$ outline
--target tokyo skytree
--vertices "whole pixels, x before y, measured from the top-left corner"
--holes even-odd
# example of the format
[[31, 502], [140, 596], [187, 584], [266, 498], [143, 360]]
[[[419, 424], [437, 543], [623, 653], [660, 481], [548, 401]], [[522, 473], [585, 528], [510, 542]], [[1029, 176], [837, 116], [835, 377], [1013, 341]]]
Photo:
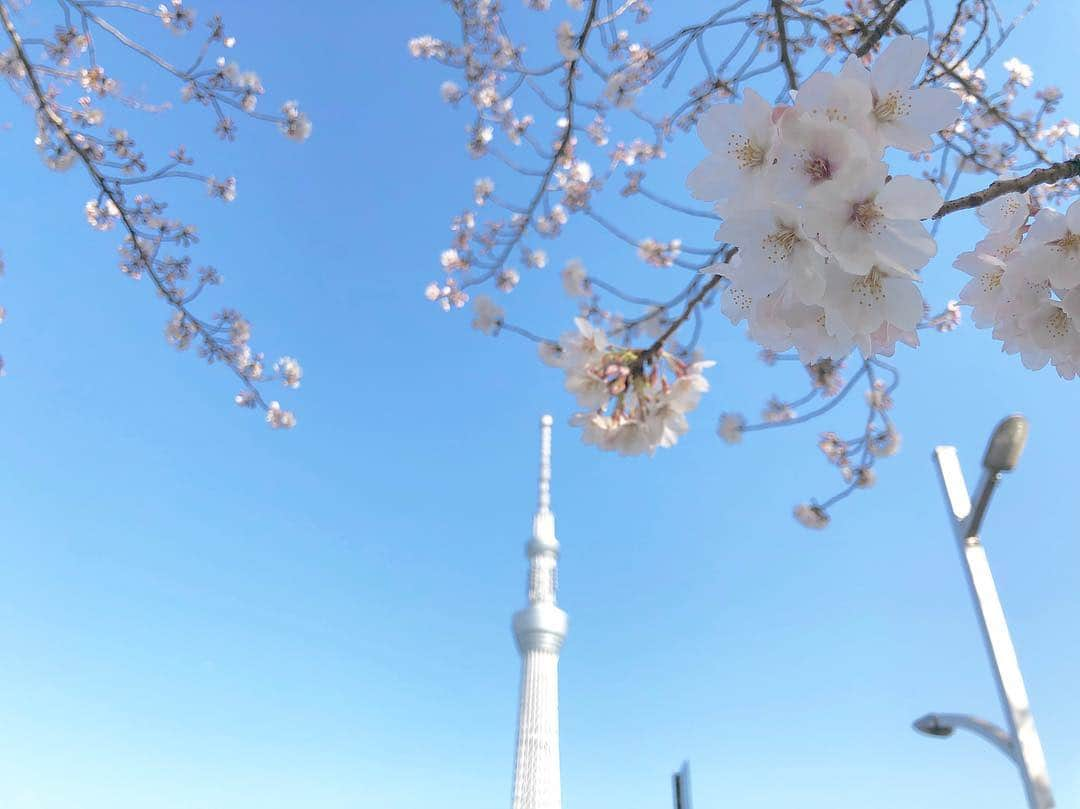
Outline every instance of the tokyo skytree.
[[541, 436], [538, 509], [533, 519], [532, 535], [525, 548], [529, 561], [528, 606], [513, 615], [513, 629], [522, 663], [513, 799], [512, 809], [562, 809], [560, 775], [558, 702], [558, 663], [568, 626], [568, 615], [556, 605], [556, 566], [559, 550], [553, 514], [550, 507], [551, 453], [551, 415], [541, 417]]

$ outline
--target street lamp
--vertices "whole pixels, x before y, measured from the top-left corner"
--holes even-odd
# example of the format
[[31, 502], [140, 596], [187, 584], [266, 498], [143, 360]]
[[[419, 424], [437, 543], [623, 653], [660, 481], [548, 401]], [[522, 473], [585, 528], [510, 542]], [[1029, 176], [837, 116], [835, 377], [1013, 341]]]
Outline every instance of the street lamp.
[[914, 722], [915, 729], [927, 735], [947, 737], [960, 727], [981, 736], [1002, 750], [1019, 767], [1030, 809], [1049, 809], [1054, 805], [1045, 758], [1037, 732], [1016, 655], [979, 532], [991, 496], [1003, 473], [1015, 469], [1027, 439], [1028, 424], [1023, 415], [1008, 416], [996, 427], [983, 458], [983, 474], [972, 504], [954, 446], [935, 447], [933, 457], [938, 469], [963, 566], [997, 682], [999, 695], [1008, 723], [1008, 731], [985, 720], [962, 714], [927, 714]]

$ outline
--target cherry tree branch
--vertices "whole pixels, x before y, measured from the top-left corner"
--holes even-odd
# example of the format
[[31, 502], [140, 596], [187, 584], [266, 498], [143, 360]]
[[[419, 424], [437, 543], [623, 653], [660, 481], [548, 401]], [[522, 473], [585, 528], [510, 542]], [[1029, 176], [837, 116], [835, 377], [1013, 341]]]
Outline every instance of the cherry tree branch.
[[862, 42], [854, 52], [855, 56], [862, 57], [869, 53], [873, 48], [888, 32], [898, 14], [909, 0], [896, 0], [886, 13], [879, 24], [869, 33], [865, 36]]
[[1021, 177], [995, 181], [986, 188], [945, 203], [931, 218], [936, 220], [960, 210], [976, 208], [991, 200], [1012, 192], [1024, 192], [1038, 185], [1054, 183], [1080, 176], [1080, 156], [1047, 167], [1034, 170]]
[[[645, 361], [658, 353], [663, 347], [666, 341], [692, 316], [697, 308], [711, 292], [725, 280], [724, 276], [716, 274], [688, 301], [682, 313], [670, 323], [661, 335], [639, 356], [639, 365], [643, 365]], [[723, 263], [729, 263], [737, 251], [733, 246], [724, 251]]]
[[201, 292], [207, 281], [203, 278], [194, 292], [186, 295], [176, 283], [176, 266], [184, 266], [184, 261], [159, 257], [162, 245], [169, 242], [187, 244], [195, 240], [194, 231], [176, 230], [177, 225], [162, 224], [159, 230], [140, 229], [139, 222], [145, 217], [146, 204], [136, 199], [134, 207], [128, 203], [122, 190], [124, 184], [154, 180], [169, 176], [186, 176], [205, 181], [203, 176], [173, 169], [183, 160], [176, 157], [166, 169], [138, 178], [110, 178], [100, 170], [99, 164], [107, 165], [94, 150], [102, 145], [100, 140], [88, 134], [76, 134], [61, 113], [64, 109], [39, 78], [40, 67], [28, 56], [7, 4], [0, 0], [0, 22], [12, 46], [11, 52], [20, 65], [42, 133], [51, 130], [83, 165], [96, 189], [98, 203], [107, 202], [115, 221], [119, 222], [127, 236], [125, 248], [130, 250], [132, 275], [147, 274], [158, 292], [175, 311], [188, 342], [193, 337], [201, 338], [204, 357], [224, 362], [241, 382], [246, 392], [245, 401], [266, 410], [272, 409], [263, 398], [255, 383], [270, 379], [261, 372], [253, 376], [250, 363], [242, 368], [237, 362], [239, 348], [222, 337], [228, 332], [229, 315], [218, 315], [215, 323], [206, 323], [187, 306]]
[[[552, 177], [563, 158], [568, 154], [574, 139], [575, 83], [576, 70], [596, 18], [599, 0], [591, 0], [580, 32], [575, 41], [578, 57], [566, 63], [565, 98], [562, 113], [565, 118], [565, 127], [554, 154], [543, 171], [536, 190], [520, 214], [520, 223], [504, 246], [492, 268], [484, 274], [462, 281], [461, 289], [485, 282], [496, 274], [525, 235], [541, 202], [546, 197]], [[467, 12], [459, 6], [458, 11], [464, 21]]]
[[784, 15], [782, 0], [771, 0], [777, 27], [779, 56], [787, 79], [788, 88], [793, 91], [798, 89], [798, 77], [791, 56]]

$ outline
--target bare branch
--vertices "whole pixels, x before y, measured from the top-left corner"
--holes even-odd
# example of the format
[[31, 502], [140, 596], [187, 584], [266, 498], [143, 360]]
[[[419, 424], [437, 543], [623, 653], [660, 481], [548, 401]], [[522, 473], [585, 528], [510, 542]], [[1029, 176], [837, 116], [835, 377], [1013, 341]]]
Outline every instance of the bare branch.
[[[670, 323], [663, 333], [639, 356], [639, 366], [662, 349], [664, 344], [692, 315], [696, 309], [713, 290], [725, 280], [724, 276], [717, 274], [704, 284], [701, 288], [688, 302], [682, 313]], [[728, 263], [736, 252], [736, 248], [729, 248], [724, 252], [723, 263]]]
[[772, 0], [772, 5], [777, 27], [779, 55], [787, 78], [788, 88], [793, 91], [798, 89], [799, 81], [791, 57], [785, 19], [783, 13], [783, 5], [782, 0]]
[[856, 56], [861, 58], [870, 52], [875, 46], [888, 32], [898, 14], [906, 4], [908, 0], [895, 0], [881, 21], [870, 33], [866, 35], [859, 47], [854, 52]]
[[976, 208], [991, 200], [1012, 192], [1024, 192], [1038, 185], [1054, 183], [1080, 176], [1080, 156], [1055, 164], [1048, 167], [1037, 169], [1021, 177], [996, 181], [983, 190], [946, 202], [931, 218], [935, 220], [960, 210]]

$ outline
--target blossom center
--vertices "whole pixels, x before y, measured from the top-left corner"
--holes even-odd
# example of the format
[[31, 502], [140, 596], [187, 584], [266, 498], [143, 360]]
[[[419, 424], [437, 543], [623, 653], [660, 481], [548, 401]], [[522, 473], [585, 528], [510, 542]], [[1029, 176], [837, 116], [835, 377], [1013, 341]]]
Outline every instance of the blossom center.
[[850, 286], [850, 290], [856, 304], [862, 307], [870, 308], [885, 301], [885, 294], [881, 271], [874, 267], [866, 276], [858, 277], [853, 280]]
[[1015, 251], [1017, 246], [1014, 244], [1003, 244], [994, 250], [991, 254], [992, 255], [1004, 261]]
[[1048, 242], [1048, 245], [1055, 249], [1063, 255], [1071, 257], [1080, 252], [1080, 235], [1068, 230], [1064, 236], [1056, 240]]
[[832, 167], [829, 159], [825, 156], [814, 154], [809, 154], [804, 161], [803, 170], [812, 183], [819, 183], [832, 178]]
[[799, 238], [798, 234], [794, 229], [781, 225], [779, 229], [767, 235], [763, 241], [763, 247], [767, 260], [773, 263], [781, 263], [790, 257]]
[[1053, 340], [1059, 340], [1064, 338], [1069, 335], [1071, 328], [1071, 318], [1066, 314], [1064, 310], [1057, 308], [1047, 319], [1045, 323], [1045, 327], [1048, 334]]
[[1000, 287], [1004, 271], [999, 268], [986, 271], [979, 276], [980, 285], [984, 293], [992, 293]]
[[893, 90], [882, 99], [878, 100], [873, 109], [873, 113], [878, 122], [883, 123], [892, 122], [906, 116], [910, 111], [910, 103], [899, 90]]
[[859, 228], [865, 231], [869, 231], [873, 229], [876, 223], [883, 218], [884, 214], [881, 208], [872, 200], [865, 200], [852, 206], [850, 221]]
[[765, 158], [765, 150], [756, 144], [748, 136], [732, 134], [729, 139], [728, 152], [742, 170], [763, 166]]

